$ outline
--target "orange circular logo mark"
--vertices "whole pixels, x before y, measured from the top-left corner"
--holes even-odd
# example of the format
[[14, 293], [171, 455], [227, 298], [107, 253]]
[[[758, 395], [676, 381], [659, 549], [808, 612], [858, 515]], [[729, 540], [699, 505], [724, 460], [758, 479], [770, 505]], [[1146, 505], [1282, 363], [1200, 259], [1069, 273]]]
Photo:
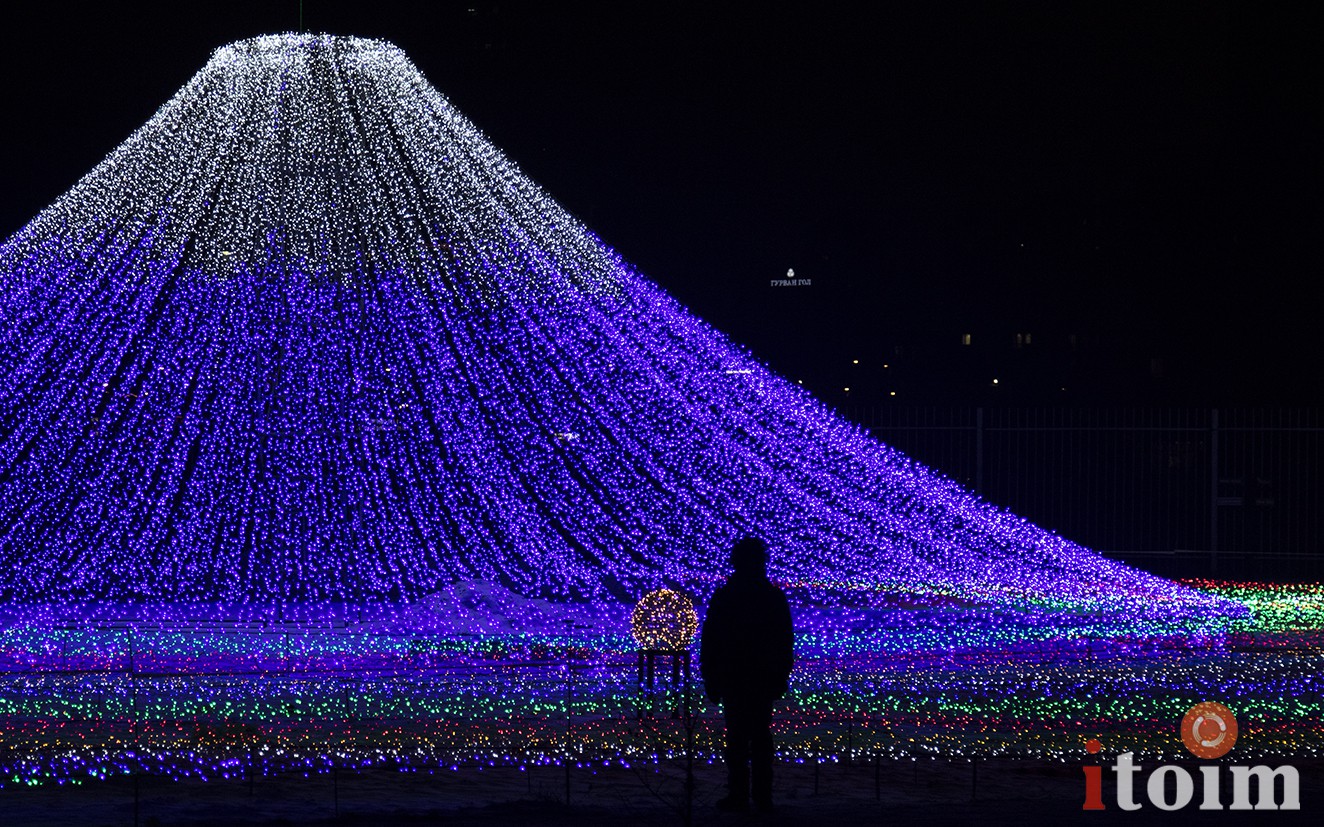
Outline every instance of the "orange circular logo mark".
[[1220, 703], [1207, 701], [1196, 704], [1185, 715], [1181, 724], [1181, 734], [1184, 745], [1196, 758], [1213, 759], [1221, 757], [1231, 750], [1237, 739], [1238, 727], [1234, 714], [1228, 707]]

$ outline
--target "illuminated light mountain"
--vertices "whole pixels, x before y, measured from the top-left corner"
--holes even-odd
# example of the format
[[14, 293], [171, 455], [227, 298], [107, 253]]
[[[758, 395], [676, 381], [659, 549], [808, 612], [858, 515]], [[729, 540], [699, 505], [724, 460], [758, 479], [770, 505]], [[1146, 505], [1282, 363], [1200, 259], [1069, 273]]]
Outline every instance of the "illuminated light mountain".
[[227, 45], [146, 124], [0, 249], [0, 556], [7, 574], [0, 593], [13, 601], [76, 595], [101, 598], [365, 600], [418, 596], [459, 580], [496, 580], [528, 594], [635, 595], [660, 584], [708, 582], [725, 568], [724, 547], [746, 532], [772, 539], [781, 580], [1045, 601], [1064, 605], [1230, 611], [1234, 606], [1109, 561], [988, 504], [865, 435], [676, 304], [527, 179], [389, 43], [351, 38], [284, 34]]

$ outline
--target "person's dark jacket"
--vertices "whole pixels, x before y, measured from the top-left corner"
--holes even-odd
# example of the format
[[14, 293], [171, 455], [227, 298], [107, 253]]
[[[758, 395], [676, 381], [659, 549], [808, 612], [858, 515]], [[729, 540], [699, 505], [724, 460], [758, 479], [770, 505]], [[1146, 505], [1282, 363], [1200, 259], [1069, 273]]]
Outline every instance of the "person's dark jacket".
[[793, 627], [786, 596], [762, 574], [738, 571], [714, 593], [709, 604], [701, 633], [700, 668], [707, 697], [715, 703], [732, 700], [771, 701], [785, 694], [793, 664]]

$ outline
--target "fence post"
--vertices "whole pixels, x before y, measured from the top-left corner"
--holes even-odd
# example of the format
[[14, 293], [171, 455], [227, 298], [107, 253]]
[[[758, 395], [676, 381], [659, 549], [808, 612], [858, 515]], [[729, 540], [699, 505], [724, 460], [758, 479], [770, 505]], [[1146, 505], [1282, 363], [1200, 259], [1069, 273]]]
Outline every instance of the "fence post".
[[1210, 533], [1209, 537], [1210, 547], [1210, 577], [1217, 577], [1219, 540], [1218, 533], [1219, 511], [1219, 481], [1220, 477], [1219, 462], [1219, 412], [1218, 408], [1212, 408], [1210, 419], [1210, 476], [1211, 480], [1210, 499]]
[[981, 496], [983, 495], [983, 466], [984, 452], [983, 447], [984, 425], [984, 410], [982, 406], [976, 409], [975, 432], [975, 493]]
[[880, 759], [876, 746], [873, 757], [874, 765], [874, 773], [875, 801], [881, 801], [881, 782]]

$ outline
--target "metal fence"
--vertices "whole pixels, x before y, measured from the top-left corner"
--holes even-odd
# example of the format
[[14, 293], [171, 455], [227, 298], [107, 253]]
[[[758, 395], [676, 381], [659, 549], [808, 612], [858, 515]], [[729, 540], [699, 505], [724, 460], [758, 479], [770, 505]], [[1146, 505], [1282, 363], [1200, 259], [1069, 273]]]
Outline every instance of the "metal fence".
[[985, 499], [1086, 546], [1168, 576], [1210, 576], [1278, 580], [1317, 579], [1324, 575], [1324, 411], [1317, 409], [1122, 409], [927, 407], [843, 408], [842, 414], [868, 427], [877, 438], [980, 493]]

